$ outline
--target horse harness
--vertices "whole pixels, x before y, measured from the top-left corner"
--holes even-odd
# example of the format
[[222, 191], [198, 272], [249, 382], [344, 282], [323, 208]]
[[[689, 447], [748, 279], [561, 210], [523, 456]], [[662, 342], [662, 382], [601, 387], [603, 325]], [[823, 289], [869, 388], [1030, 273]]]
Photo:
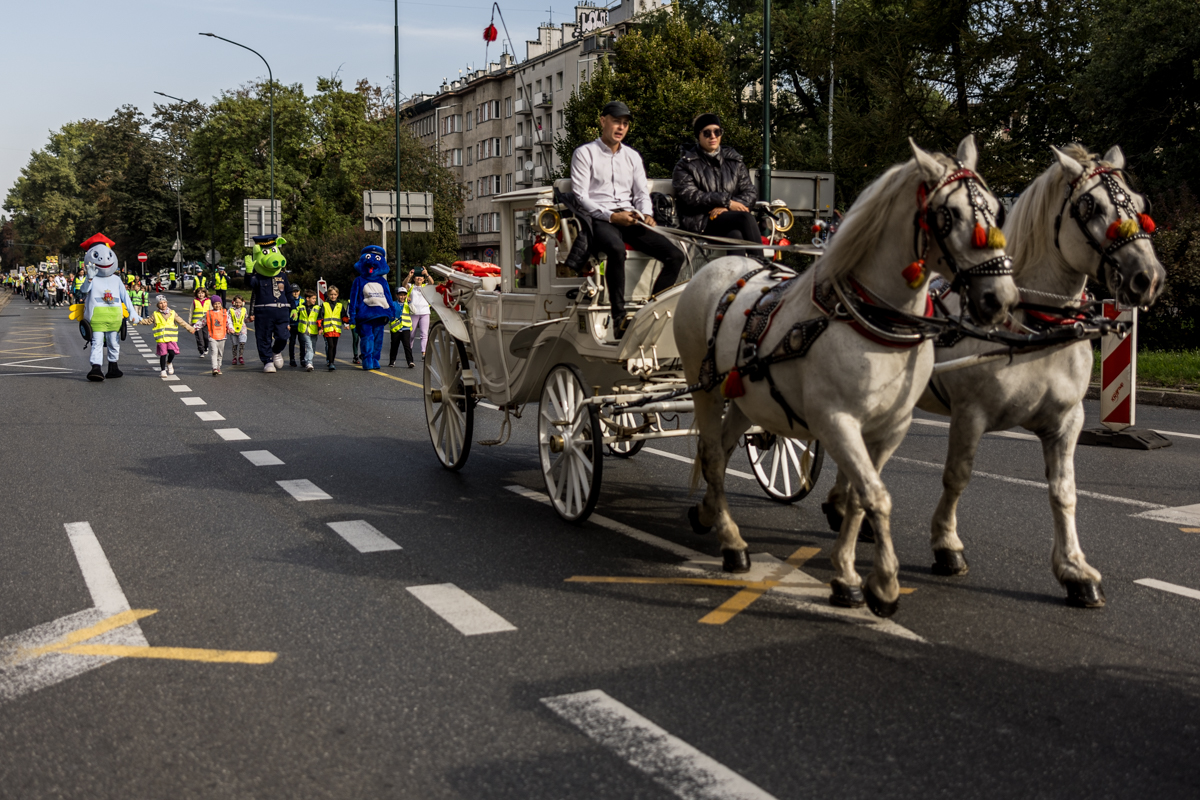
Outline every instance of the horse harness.
[[[1086, 173], [1068, 184], [1062, 206], [1055, 220], [1055, 247], [1061, 251], [1059, 239], [1063, 213], [1069, 208], [1069, 213], [1083, 234], [1087, 243], [1099, 256], [1098, 278], [1103, 285], [1108, 286], [1107, 270], [1112, 269], [1119, 275], [1120, 264], [1112, 257], [1118, 250], [1138, 240], [1150, 240], [1155, 229], [1155, 224], [1148, 214], [1138, 212], [1132, 202], [1132, 192], [1118, 183], [1116, 176], [1122, 171], [1112, 167], [1098, 167], [1090, 173]], [[1075, 202], [1070, 202], [1078, 186], [1092, 177], [1099, 177], [1101, 186], [1117, 211], [1117, 220], [1110, 225], [1105, 235], [1112, 242], [1105, 247], [1092, 233], [1086, 225], [1097, 213], [1096, 201], [1092, 194], [1095, 187], [1083, 193]], [[1122, 225], [1122, 211], [1126, 216], [1126, 220], [1134, 222], [1132, 231]]]
[[[923, 271], [930, 241], [936, 242], [948, 267], [953, 275], [952, 289], [958, 290], [974, 277], [998, 277], [1013, 274], [1011, 258], [1003, 254], [968, 268], [961, 268], [946, 244], [945, 239], [953, 229], [954, 218], [946, 202], [935, 208], [929, 202], [939, 190], [953, 184], [958, 184], [950, 194], [961, 188], [966, 190], [974, 224], [974, 245], [980, 248], [992, 246], [992, 237], [998, 235], [1002, 220], [993, 215], [981, 195], [981, 188], [986, 188], [986, 184], [980, 176], [956, 161], [957, 169], [930, 188], [922, 181], [917, 192], [918, 207], [914, 217], [914, 250], [918, 259], [908, 268]], [[1003, 249], [1002, 234], [995, 245], [996, 249]], [[909, 277], [907, 269], [904, 277]]]

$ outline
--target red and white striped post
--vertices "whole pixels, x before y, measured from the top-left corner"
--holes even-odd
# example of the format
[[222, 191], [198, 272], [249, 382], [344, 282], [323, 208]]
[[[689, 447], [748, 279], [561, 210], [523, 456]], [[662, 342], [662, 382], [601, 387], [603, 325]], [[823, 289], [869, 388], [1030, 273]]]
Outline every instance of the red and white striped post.
[[1134, 425], [1136, 416], [1136, 398], [1137, 308], [1119, 309], [1114, 300], [1104, 300], [1103, 305], [1103, 316], [1109, 320], [1130, 322], [1129, 334], [1121, 338], [1113, 332], [1101, 338], [1101, 423], [1111, 431], [1117, 432]]
[[1123, 338], [1112, 332], [1101, 337], [1101, 369], [1100, 412], [1102, 427], [1082, 430], [1078, 442], [1082, 445], [1107, 446], [1132, 449], [1150, 450], [1171, 445], [1170, 440], [1155, 431], [1135, 428], [1136, 408], [1137, 308], [1120, 309], [1113, 300], [1104, 300], [1103, 313], [1106, 319], [1131, 323], [1128, 332]]

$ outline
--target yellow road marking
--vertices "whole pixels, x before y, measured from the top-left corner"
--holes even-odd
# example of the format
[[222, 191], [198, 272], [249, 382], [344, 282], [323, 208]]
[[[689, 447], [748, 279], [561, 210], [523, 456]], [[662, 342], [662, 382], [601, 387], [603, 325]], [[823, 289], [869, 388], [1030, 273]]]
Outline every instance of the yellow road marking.
[[264, 651], [234, 651], [190, 648], [87, 644], [79, 644], [64, 649], [59, 652], [82, 655], [193, 661], [213, 663], [268, 664], [276, 661], [277, 653]]
[[[724, 624], [751, 605], [766, 592], [766, 588], [748, 588], [739, 592], [720, 606], [698, 621], [702, 624]], [[801, 547], [785, 560], [786, 564], [798, 570], [808, 560], [820, 552], [820, 548], [814, 547]]]
[[[381, 370], [363, 370], [371, 373], [396, 381], [410, 385], [423, 390], [423, 384], [417, 383], [385, 373]], [[362, 369], [361, 365], [355, 365], [351, 362], [347, 362], [343, 359], [336, 359], [337, 362], [342, 363], [351, 367]]]
[[566, 579], [567, 582], [655, 585], [681, 585], [704, 586], [733, 587], [762, 587], [769, 588], [778, 584], [778, 582], [750, 582], [732, 579], [718, 579], [671, 577], [601, 576], [574, 576]]
[[72, 632], [56, 643], [18, 653], [18, 658], [22, 660], [50, 653], [81, 655], [195, 661], [213, 663], [269, 664], [276, 660], [277, 653], [265, 651], [236, 651], [192, 648], [91, 644], [86, 644], [87, 641], [156, 613], [157, 610], [127, 610], [106, 618], [92, 626]]
[[1200, 533], [1200, 528], [1191, 528], [1181, 527], [1180, 530], [1181, 532], [1190, 533]]
[[59, 652], [66, 648], [99, 636], [112, 630], [127, 625], [147, 616], [157, 613], [157, 610], [129, 610], [104, 619], [92, 626], [72, 632], [56, 643], [29, 650], [22, 654], [28, 657], [34, 657], [50, 652]]

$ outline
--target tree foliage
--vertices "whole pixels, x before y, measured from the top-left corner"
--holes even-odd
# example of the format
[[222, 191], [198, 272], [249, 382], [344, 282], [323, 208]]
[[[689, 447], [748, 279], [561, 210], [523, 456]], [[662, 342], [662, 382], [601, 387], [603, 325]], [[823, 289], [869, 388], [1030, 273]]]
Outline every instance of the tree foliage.
[[[354, 91], [345, 90], [338, 78], [319, 78], [315, 95], [307, 96], [300, 85], [254, 83], [224, 93], [207, 106], [197, 102], [158, 105], [149, 119], [132, 106], [121, 107], [106, 121], [77, 121], [52, 134], [46, 148], [33, 154], [5, 201], [16, 239], [77, 256], [77, 244], [99, 230], [114, 239], [119, 256], [128, 261], [140, 250], [149, 253], [152, 267], [169, 264], [181, 217], [185, 260], [199, 260], [213, 243], [228, 263], [243, 251], [243, 200], [270, 197], [271, 159], [270, 91], [274, 89], [274, 186], [282, 207], [281, 229], [298, 251], [292, 265], [307, 274], [325, 265], [321, 258], [309, 264], [304, 253], [331, 252], [323, 242], [340, 243], [339, 257], [349, 269], [359, 251], [352, 245], [360, 240], [379, 243], [361, 230], [363, 189], [390, 189], [395, 184], [396, 142], [391, 96], [361, 80]], [[453, 260], [458, 246], [454, 218], [462, 205], [459, 185], [402, 126], [400, 134], [401, 190], [434, 192], [435, 231], [402, 236], [404, 260], [409, 264]], [[31, 249], [18, 259], [35, 261], [48, 250]]]

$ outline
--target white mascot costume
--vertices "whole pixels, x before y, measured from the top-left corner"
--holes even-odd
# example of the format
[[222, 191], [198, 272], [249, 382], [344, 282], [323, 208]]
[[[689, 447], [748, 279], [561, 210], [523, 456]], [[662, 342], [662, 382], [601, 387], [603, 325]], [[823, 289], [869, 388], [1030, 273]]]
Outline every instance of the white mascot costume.
[[[110, 246], [116, 243], [98, 233], [80, 245], [85, 249], [84, 262], [87, 277], [80, 290], [84, 300], [81, 316], [83, 329], [91, 332], [90, 362], [92, 366], [87, 380], [100, 382], [107, 378], [119, 378], [123, 374], [118, 366], [120, 350], [120, 332], [127, 316], [130, 324], [138, 324], [141, 320], [121, 279], [114, 274], [118, 268], [117, 258]], [[108, 364], [107, 376], [101, 370], [106, 344]]]

